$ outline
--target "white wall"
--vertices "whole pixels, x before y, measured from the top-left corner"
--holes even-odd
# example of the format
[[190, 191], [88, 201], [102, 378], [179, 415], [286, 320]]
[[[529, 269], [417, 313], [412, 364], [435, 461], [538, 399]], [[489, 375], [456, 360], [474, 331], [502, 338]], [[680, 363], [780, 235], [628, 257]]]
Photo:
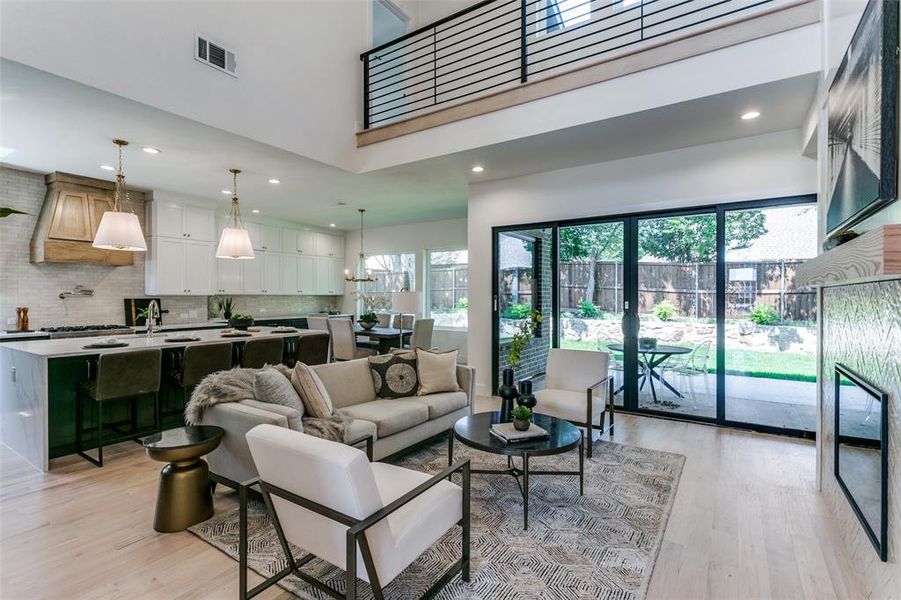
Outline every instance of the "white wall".
[[[394, 253], [412, 253], [416, 255], [415, 290], [423, 293], [425, 286], [425, 270], [427, 250], [463, 249], [467, 247], [467, 219], [452, 219], [414, 224], [364, 229], [365, 251], [367, 255]], [[460, 353], [457, 360], [467, 362], [467, 332], [458, 330], [435, 330], [433, 337], [433, 346], [443, 349], [457, 348]], [[345, 260], [347, 269], [355, 273], [360, 251], [359, 230], [346, 232]], [[354, 287], [348, 283], [343, 305], [344, 312], [356, 313], [356, 300], [353, 294]]]
[[593, 165], [479, 184], [471, 185], [468, 214], [468, 233], [470, 262], [469, 363], [476, 368], [479, 394], [490, 394], [492, 253], [491, 228], [496, 226], [623, 213], [815, 193], [817, 188], [816, 161], [801, 156], [801, 131], [792, 130]]

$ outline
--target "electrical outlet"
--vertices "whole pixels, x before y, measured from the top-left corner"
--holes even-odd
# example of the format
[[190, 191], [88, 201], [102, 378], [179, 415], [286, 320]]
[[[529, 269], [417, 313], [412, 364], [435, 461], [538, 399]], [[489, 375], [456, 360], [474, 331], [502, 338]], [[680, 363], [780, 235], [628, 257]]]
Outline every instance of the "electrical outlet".
[[9, 325], [16, 325], [16, 319], [15, 317], [11, 317], [6, 320], [6, 324]]

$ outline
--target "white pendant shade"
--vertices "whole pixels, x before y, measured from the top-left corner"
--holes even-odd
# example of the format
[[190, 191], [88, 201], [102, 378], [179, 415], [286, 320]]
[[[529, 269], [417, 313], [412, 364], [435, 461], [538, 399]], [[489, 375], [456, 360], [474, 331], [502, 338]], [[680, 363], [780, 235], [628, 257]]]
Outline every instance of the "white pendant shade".
[[421, 296], [420, 292], [402, 291], [392, 293], [392, 310], [398, 313], [407, 314], [417, 314], [421, 305]]
[[132, 251], [146, 251], [146, 243], [136, 214], [112, 211], [106, 211], [103, 215], [92, 245], [94, 247], [104, 249]]
[[233, 259], [254, 259], [254, 254], [251, 241], [247, 230], [240, 228], [224, 228], [220, 238], [216, 253], [216, 258]]

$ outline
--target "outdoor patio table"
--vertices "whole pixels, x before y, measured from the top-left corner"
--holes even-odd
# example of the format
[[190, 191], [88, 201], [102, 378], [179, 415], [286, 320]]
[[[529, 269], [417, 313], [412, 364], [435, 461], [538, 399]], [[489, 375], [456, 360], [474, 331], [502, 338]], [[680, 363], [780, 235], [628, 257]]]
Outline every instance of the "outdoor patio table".
[[[645, 383], [649, 382], [654, 403], [658, 403], [654, 382], [654, 378], [681, 399], [685, 399], [683, 395], [660, 375], [657, 368], [671, 356], [691, 353], [692, 349], [687, 347], [668, 345], [659, 345], [652, 348], [637, 348], [645, 368], [639, 375], [640, 385], [639, 389], [642, 389]], [[611, 351], [625, 352], [624, 345], [620, 343], [612, 343], [607, 346]], [[615, 392], [618, 393], [623, 389], [624, 385]]]

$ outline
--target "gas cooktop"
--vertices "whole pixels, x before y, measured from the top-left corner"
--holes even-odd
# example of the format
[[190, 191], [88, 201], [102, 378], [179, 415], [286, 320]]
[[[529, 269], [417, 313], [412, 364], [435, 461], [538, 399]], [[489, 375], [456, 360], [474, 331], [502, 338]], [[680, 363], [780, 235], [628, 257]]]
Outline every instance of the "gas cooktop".
[[89, 337], [98, 335], [109, 334], [120, 335], [133, 334], [133, 330], [125, 325], [109, 324], [102, 324], [100, 325], [80, 325], [74, 326], [44, 327], [40, 329], [43, 332], [49, 333], [51, 338], [72, 337]]

